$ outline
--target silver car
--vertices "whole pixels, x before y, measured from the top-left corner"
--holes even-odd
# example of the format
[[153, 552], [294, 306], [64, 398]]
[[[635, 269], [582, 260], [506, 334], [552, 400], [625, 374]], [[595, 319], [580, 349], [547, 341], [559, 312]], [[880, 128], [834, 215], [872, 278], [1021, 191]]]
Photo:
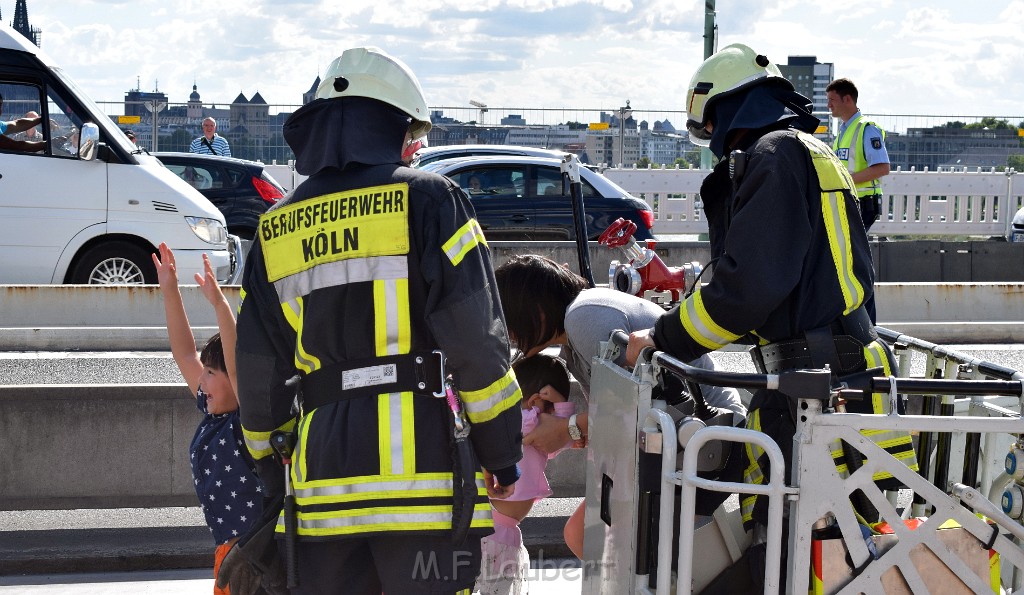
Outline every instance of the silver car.
[[503, 155], [542, 157], [560, 159], [567, 154], [565, 151], [545, 149], [526, 146], [483, 144], [469, 144], [467, 145], [449, 145], [426, 148], [418, 152], [412, 163], [412, 167], [421, 167], [439, 160], [463, 157]]

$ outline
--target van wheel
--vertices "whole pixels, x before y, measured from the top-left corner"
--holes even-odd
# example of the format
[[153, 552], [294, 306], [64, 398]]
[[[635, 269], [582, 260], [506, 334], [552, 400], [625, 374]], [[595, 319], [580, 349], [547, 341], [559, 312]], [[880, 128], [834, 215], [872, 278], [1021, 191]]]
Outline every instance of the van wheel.
[[135, 245], [125, 242], [108, 242], [94, 247], [82, 256], [75, 268], [72, 277], [72, 283], [79, 284], [114, 285], [152, 284], [157, 282], [156, 275], [149, 253]]

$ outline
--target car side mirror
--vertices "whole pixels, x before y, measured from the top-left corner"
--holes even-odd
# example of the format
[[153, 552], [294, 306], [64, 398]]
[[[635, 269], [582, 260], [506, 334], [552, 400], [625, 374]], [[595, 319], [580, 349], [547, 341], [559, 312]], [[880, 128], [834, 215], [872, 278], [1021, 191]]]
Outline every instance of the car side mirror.
[[84, 123], [79, 134], [79, 138], [78, 155], [81, 160], [90, 161], [94, 160], [96, 156], [99, 142], [99, 133], [98, 126], [94, 123]]

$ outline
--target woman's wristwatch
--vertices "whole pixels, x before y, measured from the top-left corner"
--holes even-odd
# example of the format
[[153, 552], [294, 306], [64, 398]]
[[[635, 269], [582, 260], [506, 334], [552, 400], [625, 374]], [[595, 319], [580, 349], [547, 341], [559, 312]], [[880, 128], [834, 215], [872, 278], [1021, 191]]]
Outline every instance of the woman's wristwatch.
[[581, 440], [583, 437], [582, 433], [579, 427], [576, 422], [577, 414], [572, 414], [568, 419], [568, 433], [571, 440], [576, 441]]

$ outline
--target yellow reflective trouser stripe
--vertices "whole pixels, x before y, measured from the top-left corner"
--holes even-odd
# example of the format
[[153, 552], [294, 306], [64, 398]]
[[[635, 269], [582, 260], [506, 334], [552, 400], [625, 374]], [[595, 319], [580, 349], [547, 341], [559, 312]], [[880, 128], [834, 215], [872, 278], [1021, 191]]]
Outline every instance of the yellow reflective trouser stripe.
[[[413, 422], [413, 396], [411, 392], [382, 393], [378, 397], [378, 451], [382, 475], [415, 473], [415, 426]], [[408, 290], [408, 279], [375, 279], [374, 289], [375, 354], [379, 356], [397, 355], [408, 353], [411, 345], [411, 329]]]
[[303, 298], [299, 297], [281, 304], [284, 315], [289, 324], [296, 333], [295, 360], [295, 367], [303, 371], [308, 374], [321, 367], [321, 363], [318, 358], [305, 352], [302, 343], [302, 339], [304, 312]]
[[481, 423], [493, 419], [503, 412], [518, 404], [523, 397], [513, 370], [508, 370], [502, 377], [483, 389], [472, 391], [459, 391], [459, 395], [462, 399], [468, 416], [471, 423]]
[[[912, 470], [917, 471], [916, 455], [912, 446], [912, 437], [906, 432], [900, 431], [864, 429], [861, 434], [905, 464]], [[864, 354], [868, 368], [881, 367], [883, 375], [887, 376], [892, 373], [892, 364], [884, 347], [877, 340], [864, 347]], [[888, 396], [881, 393], [872, 393], [872, 412], [876, 414], [889, 414]], [[829, 444], [833, 460], [839, 461], [844, 459], [841, 441], [837, 440]], [[850, 476], [848, 465], [844, 462], [836, 465], [837, 471], [841, 477], [845, 478]], [[893, 477], [891, 473], [884, 471], [873, 473], [873, 481], [879, 481]]]
[[[391, 531], [416, 531], [447, 530], [451, 529], [452, 505], [433, 505], [431, 506], [401, 506], [368, 508], [322, 512], [297, 512], [297, 524], [298, 534], [306, 536], [324, 536], [347, 535], [374, 532]], [[490, 503], [484, 502], [475, 505], [470, 526], [474, 528], [493, 527]], [[275, 531], [284, 532], [284, 519], [280, 516]]]
[[[744, 443], [747, 461], [747, 466], [744, 472], [743, 483], [761, 485], [764, 481], [764, 477], [757, 460], [763, 455], [763, 449], [751, 443]], [[752, 521], [754, 507], [757, 496], [753, 495], [745, 495], [741, 501], [741, 513], [743, 522], [748, 523]], [[750, 412], [747, 422], [746, 428], [761, 432], [760, 419], [760, 409]]]
[[679, 309], [681, 324], [691, 338], [699, 344], [711, 350], [716, 350], [738, 339], [740, 335], [728, 331], [715, 322], [708, 313], [703, 303], [701, 289], [698, 289], [690, 298], [686, 299]]
[[479, 244], [487, 245], [483, 232], [478, 222], [474, 219], [470, 219], [446, 241], [442, 246], [442, 250], [451, 262], [453, 266], [458, 266], [468, 252]]
[[273, 450], [269, 442], [270, 436], [272, 432], [277, 430], [286, 431], [291, 431], [295, 425], [295, 419], [290, 419], [275, 430], [264, 432], [254, 431], [247, 429], [243, 426], [243, 434], [246, 446], [254, 460], [258, 460], [263, 458], [272, 454]]

